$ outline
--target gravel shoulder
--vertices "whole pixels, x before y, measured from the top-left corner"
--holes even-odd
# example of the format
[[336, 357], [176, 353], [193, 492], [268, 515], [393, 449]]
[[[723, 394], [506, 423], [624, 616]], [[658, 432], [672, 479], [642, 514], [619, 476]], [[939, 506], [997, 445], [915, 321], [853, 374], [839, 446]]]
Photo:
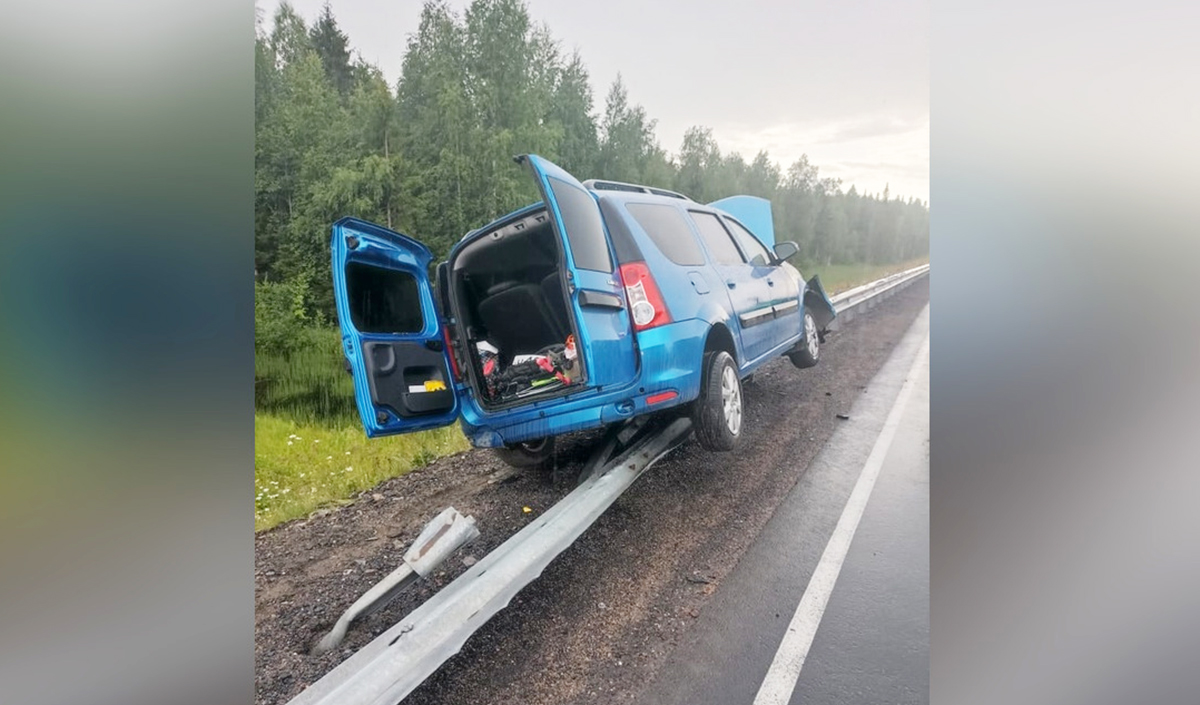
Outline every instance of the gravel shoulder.
[[[818, 367], [797, 371], [784, 357], [761, 368], [745, 389], [745, 437], [737, 453], [709, 454], [690, 441], [654, 466], [536, 580], [468, 641], [463, 650], [406, 699], [404, 703], [607, 703], [633, 700], [655, 673], [833, 430], [837, 418], [863, 390], [930, 296], [926, 277], [828, 337]], [[482, 557], [566, 494], [600, 433], [560, 438], [558, 467], [552, 472], [515, 473], [485, 450], [472, 450], [441, 459], [417, 471], [382, 483], [344, 506], [280, 526], [255, 536], [255, 633], [256, 705], [283, 704], [468, 568], [463, 559]], [[482, 537], [446, 561], [440, 574], [417, 585], [386, 608], [354, 625], [339, 649], [319, 657], [309, 655], [309, 647], [358, 596], [394, 568], [422, 525], [448, 505], [477, 518]]]

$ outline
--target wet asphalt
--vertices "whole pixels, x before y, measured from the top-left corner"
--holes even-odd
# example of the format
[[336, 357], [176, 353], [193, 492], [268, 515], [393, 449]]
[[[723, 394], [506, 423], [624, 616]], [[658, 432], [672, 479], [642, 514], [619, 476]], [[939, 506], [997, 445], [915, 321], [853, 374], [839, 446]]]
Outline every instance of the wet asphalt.
[[920, 348], [928, 333], [928, 307], [915, 322], [829, 441], [715, 594], [708, 609], [680, 643], [654, 681], [638, 696], [637, 703], [721, 704], [754, 702], [812, 575], [905, 379], [912, 375], [915, 385], [900, 417], [900, 421], [794, 687], [789, 703], [923, 703], [929, 700], [929, 358]]

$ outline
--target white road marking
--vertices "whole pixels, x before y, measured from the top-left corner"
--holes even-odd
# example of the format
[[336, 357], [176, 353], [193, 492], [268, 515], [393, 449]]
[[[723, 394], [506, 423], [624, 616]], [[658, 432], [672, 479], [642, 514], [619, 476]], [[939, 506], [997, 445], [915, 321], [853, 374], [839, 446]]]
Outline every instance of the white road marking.
[[755, 698], [754, 705], [785, 705], [790, 700], [814, 637], [856, 531], [915, 384], [919, 367], [928, 356], [929, 338], [927, 334], [881, 431], [875, 442], [836, 526], [813, 573], [769, 669]]

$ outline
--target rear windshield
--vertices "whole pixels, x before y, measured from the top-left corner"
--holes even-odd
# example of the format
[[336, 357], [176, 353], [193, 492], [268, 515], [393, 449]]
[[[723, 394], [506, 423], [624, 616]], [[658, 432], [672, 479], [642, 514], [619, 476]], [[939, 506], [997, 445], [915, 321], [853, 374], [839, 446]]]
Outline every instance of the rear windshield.
[[355, 328], [361, 333], [417, 333], [424, 329], [417, 280], [411, 273], [392, 269], [387, 269], [351, 261], [346, 267], [346, 286], [351, 319]]
[[607, 246], [607, 241], [601, 216], [595, 200], [586, 191], [558, 179], [548, 178], [550, 186], [562, 217], [568, 241], [576, 267], [585, 269], [612, 273], [613, 269]]
[[690, 266], [700, 266], [704, 264], [704, 257], [691, 228], [680, 210], [672, 206], [661, 204], [648, 204], [630, 203], [625, 207], [647, 233], [661, 252], [677, 265]]

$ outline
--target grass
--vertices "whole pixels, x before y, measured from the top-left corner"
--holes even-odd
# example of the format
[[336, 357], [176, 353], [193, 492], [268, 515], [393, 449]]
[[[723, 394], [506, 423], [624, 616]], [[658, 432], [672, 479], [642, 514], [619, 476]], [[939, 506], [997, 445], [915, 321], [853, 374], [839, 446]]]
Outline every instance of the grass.
[[336, 505], [382, 481], [470, 447], [458, 426], [387, 438], [367, 439], [354, 404], [352, 377], [344, 370], [339, 333], [336, 329], [305, 329], [298, 348], [288, 354], [255, 353], [255, 529], [260, 531], [306, 515], [319, 508]]
[[339, 331], [334, 328], [311, 328], [300, 331], [302, 335], [296, 349], [288, 354], [275, 354], [259, 351], [255, 352], [255, 410], [268, 412], [279, 417], [310, 424], [319, 423], [340, 427], [358, 426], [359, 418], [355, 403], [352, 377], [345, 371]]
[[893, 273], [903, 271], [928, 262], [930, 258], [926, 255], [903, 262], [883, 265], [853, 264], [809, 265], [797, 267], [805, 277], [809, 278], [814, 274], [819, 274], [826, 293], [831, 296], [839, 292], [876, 280]]
[[368, 439], [359, 425], [340, 427], [324, 423], [302, 423], [266, 412], [255, 412], [255, 530], [260, 531], [292, 519], [305, 516], [319, 508], [335, 505], [385, 480], [426, 464], [436, 458], [467, 449], [469, 444], [457, 426], [388, 438]]

